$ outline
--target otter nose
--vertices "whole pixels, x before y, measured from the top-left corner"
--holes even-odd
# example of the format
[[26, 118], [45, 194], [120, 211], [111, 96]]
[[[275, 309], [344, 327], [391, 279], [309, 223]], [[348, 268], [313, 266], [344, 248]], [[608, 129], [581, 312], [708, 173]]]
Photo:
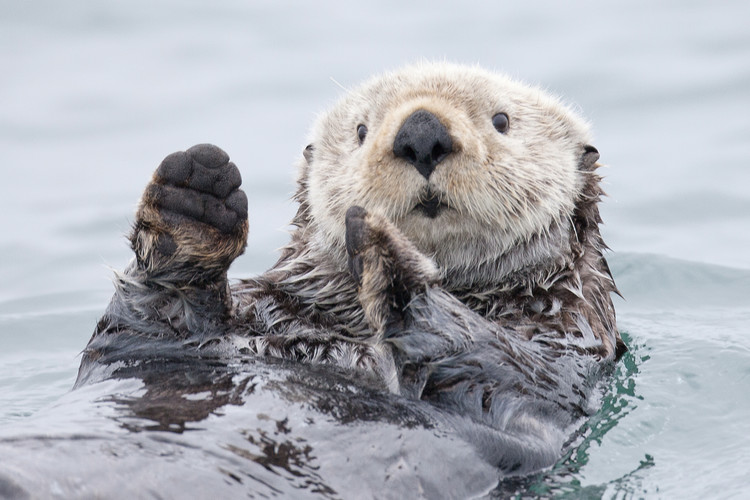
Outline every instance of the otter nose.
[[421, 109], [411, 114], [404, 122], [395, 137], [393, 148], [393, 152], [396, 157], [404, 159], [413, 165], [421, 175], [428, 179], [436, 167], [452, 150], [452, 140], [446, 128], [435, 115], [425, 110]]

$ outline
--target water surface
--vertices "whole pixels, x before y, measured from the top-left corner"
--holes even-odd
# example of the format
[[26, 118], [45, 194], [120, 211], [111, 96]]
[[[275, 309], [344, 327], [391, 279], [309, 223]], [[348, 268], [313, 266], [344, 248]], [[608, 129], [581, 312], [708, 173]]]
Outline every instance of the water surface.
[[371, 74], [424, 58], [480, 64], [548, 88], [579, 108], [591, 121], [605, 168], [604, 238], [612, 248], [611, 265], [625, 300], [618, 300], [619, 324], [631, 347], [586, 438], [553, 470], [518, 486], [529, 493], [605, 497], [743, 497], [750, 480], [750, 335], [750, 113], [750, 6], [745, 2], [541, 2], [493, 6], [479, 2], [382, 2], [372, 6], [336, 3], [135, 1], [128, 4], [0, 0], [0, 170], [0, 346], [0, 426], [33, 425], [33, 419], [67, 392], [75, 377], [79, 356], [111, 294], [110, 268], [122, 268], [131, 257], [125, 239], [139, 194], [154, 168], [167, 153], [210, 141], [226, 149], [241, 169], [250, 202], [251, 235], [248, 250], [230, 270], [235, 278], [260, 272], [276, 260], [275, 250], [286, 241], [286, 225], [293, 213], [294, 163], [306, 143], [305, 131], [315, 116], [347, 88]]

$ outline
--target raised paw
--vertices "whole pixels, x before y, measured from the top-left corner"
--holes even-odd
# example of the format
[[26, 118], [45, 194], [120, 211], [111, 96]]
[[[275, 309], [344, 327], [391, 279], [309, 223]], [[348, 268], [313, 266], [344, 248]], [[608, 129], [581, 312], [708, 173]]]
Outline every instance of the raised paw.
[[131, 240], [139, 263], [150, 274], [164, 274], [178, 269], [190, 279], [189, 270], [224, 273], [229, 265], [244, 249], [247, 236], [247, 199], [245, 193], [239, 189], [241, 182], [240, 172], [224, 151], [210, 144], [201, 144], [182, 152], [176, 152], [166, 157], [155, 172], [141, 199]]
[[358, 285], [358, 296], [371, 328], [380, 335], [384, 335], [387, 328], [402, 320], [406, 308], [414, 295], [423, 292], [438, 281], [438, 272], [433, 262], [419, 251], [394, 225], [378, 215], [369, 213], [361, 207], [353, 206], [346, 212], [346, 244], [349, 268]]
[[224, 233], [230, 233], [240, 229], [247, 217], [247, 199], [243, 191], [238, 189], [241, 183], [240, 172], [224, 151], [217, 147], [209, 144], [201, 144], [182, 152], [173, 153], [165, 158], [154, 174], [153, 182], [147, 188], [145, 197], [159, 209], [190, 218], [214, 227]]

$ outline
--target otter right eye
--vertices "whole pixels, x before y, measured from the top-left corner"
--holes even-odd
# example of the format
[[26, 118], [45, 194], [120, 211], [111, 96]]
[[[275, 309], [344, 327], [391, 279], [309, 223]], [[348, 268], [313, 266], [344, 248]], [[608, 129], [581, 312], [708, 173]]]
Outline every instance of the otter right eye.
[[499, 132], [504, 134], [508, 131], [509, 125], [509, 116], [505, 113], [498, 113], [492, 117], [492, 122], [495, 129]]
[[357, 128], [357, 134], [360, 146], [364, 141], [368, 131], [367, 127], [363, 124], [359, 124]]

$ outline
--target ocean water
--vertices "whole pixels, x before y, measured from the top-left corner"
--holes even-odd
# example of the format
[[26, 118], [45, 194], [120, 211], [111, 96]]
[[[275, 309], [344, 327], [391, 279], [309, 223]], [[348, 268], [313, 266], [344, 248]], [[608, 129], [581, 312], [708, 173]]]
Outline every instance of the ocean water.
[[480, 2], [383, 2], [360, 5], [345, 2], [137, 1], [125, 3], [0, 0], [0, 272], [0, 427], [6, 433], [31, 425], [71, 389], [82, 350], [112, 293], [111, 269], [123, 268], [131, 256], [125, 239], [137, 200], [153, 169], [168, 153], [207, 141], [224, 147], [241, 170], [250, 203], [251, 234], [247, 252], [230, 269], [237, 278], [261, 272], [274, 261], [293, 211], [294, 162], [306, 144], [306, 131], [315, 116], [347, 88], [374, 73], [423, 59], [476, 63], [545, 87], [575, 105], [593, 124], [595, 143], [605, 164], [604, 237], [612, 250], [608, 257], [623, 298], [617, 300], [618, 323], [631, 350], [618, 367], [602, 409], [589, 422], [590, 432], [555, 468], [523, 484], [527, 495], [602, 498], [746, 498], [750, 485], [750, 103], [750, 5], [746, 2], [542, 2], [490, 5]]

